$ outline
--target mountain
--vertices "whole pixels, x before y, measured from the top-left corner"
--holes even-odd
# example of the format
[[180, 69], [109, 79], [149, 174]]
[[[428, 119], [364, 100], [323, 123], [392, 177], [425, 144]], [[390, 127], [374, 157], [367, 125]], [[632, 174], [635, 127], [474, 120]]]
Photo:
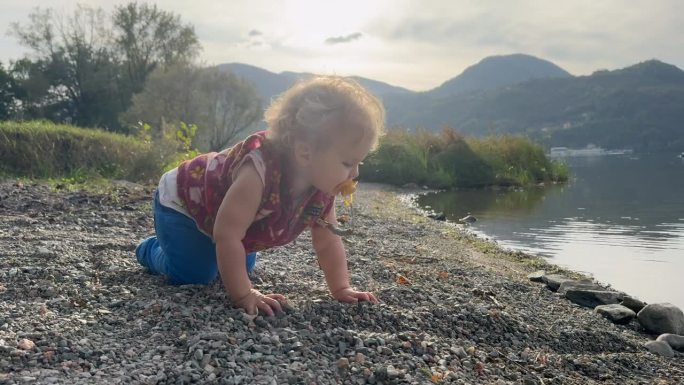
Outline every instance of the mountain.
[[[440, 129], [445, 126], [453, 127], [466, 134], [480, 136], [492, 134], [521, 134], [529, 136], [547, 146], [581, 147], [591, 144], [608, 148], [631, 148], [637, 151], [684, 151], [684, 71], [675, 66], [654, 59], [618, 70], [600, 70], [588, 76], [573, 76], [548, 61], [525, 55], [490, 56], [470, 67], [461, 74], [430, 91], [417, 92], [364, 78], [355, 78], [382, 99], [386, 109], [388, 127]], [[281, 93], [299, 79], [312, 74], [292, 72], [273, 73], [247, 64], [232, 63], [219, 66], [254, 83], [266, 106], [272, 97]]]
[[548, 61], [524, 54], [511, 54], [513, 55], [492, 56], [485, 58], [476, 64], [465, 69], [463, 73], [454, 78], [447, 81], [440, 86], [428, 92], [433, 97], [443, 97], [455, 94], [481, 90], [487, 90], [510, 85], [538, 78], [565, 78], [573, 76], [558, 66]]
[[525, 82], [494, 89], [469, 92], [440, 98], [427, 95], [412, 98], [391, 97], [384, 100], [388, 113], [388, 125], [410, 128], [421, 127], [432, 129], [450, 126], [470, 135], [482, 135], [506, 133], [527, 135], [549, 146], [582, 147], [590, 143], [607, 148], [632, 148], [638, 151], [684, 151], [684, 71], [672, 65], [655, 60], [651, 60], [622, 69], [611, 71], [598, 71], [589, 76], [533, 79]]
[[265, 107], [272, 97], [281, 93], [292, 85], [297, 79], [289, 75], [277, 74], [252, 65], [237, 63], [230, 63], [218, 65], [218, 69], [230, 71], [237, 76], [253, 83]]
[[[252, 82], [263, 101], [264, 107], [266, 107], [272, 98], [282, 93], [296, 82], [301, 79], [313, 76], [311, 73], [284, 72], [277, 74], [251, 65], [239, 63], [229, 63], [219, 65], [218, 69], [227, 70], [244, 79]], [[380, 96], [388, 94], [409, 94], [414, 92], [404, 88], [395, 86], [382, 82], [361, 77], [352, 76], [352, 78], [376, 95]]]

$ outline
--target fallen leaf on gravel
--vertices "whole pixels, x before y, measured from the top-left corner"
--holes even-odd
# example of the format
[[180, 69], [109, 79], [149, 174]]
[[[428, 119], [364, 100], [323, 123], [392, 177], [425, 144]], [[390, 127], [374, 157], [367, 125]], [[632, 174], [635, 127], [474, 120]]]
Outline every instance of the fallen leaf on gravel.
[[443, 279], [444, 279], [448, 278], [449, 274], [449, 273], [445, 271], [442, 271], [438, 273], [438, 278]]
[[441, 373], [433, 373], [431, 377], [431, 381], [434, 383], [436, 383], [441, 381], [443, 377]]
[[402, 285], [406, 285], [410, 284], [410, 282], [406, 277], [402, 275], [398, 275], [396, 281], [396, 283]]

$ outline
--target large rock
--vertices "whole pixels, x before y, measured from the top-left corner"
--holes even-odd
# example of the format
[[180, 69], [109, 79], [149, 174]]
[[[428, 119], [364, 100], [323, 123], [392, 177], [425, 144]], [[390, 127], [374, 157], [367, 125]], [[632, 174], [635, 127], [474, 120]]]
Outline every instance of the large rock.
[[549, 289], [553, 291], [557, 291], [562, 283], [565, 282], [570, 281], [574, 281], [570, 278], [569, 278], [559, 275], [553, 274], [549, 274], [551, 275], [544, 275], [542, 278], [543, 282], [546, 284]]
[[612, 322], [618, 324], [626, 324], [630, 322], [636, 315], [636, 313], [630, 309], [622, 305], [618, 304], [610, 304], [608, 305], [601, 305], [597, 306], [594, 310], [599, 314], [610, 320]]
[[604, 291], [605, 288], [592, 281], [588, 280], [577, 281], [572, 280], [568, 281], [565, 281], [561, 283], [557, 291], [560, 294], [565, 294], [569, 290], [573, 289], [594, 290]]
[[643, 309], [647, 304], [644, 302], [634, 297], [630, 296], [625, 296], [622, 300], [621, 305], [622, 305], [631, 309], [632, 310], [636, 313], [637, 313]]
[[673, 349], [682, 351], [684, 348], [684, 335], [678, 335], [666, 333], [659, 336], [655, 341], [662, 341], [668, 343]]
[[528, 279], [533, 282], [544, 282], [543, 278], [545, 274], [545, 271], [543, 270], [539, 270], [532, 273], [528, 274]]
[[590, 307], [592, 309], [600, 305], [615, 304], [619, 303], [622, 293], [613, 291], [601, 290], [570, 289], [566, 291], [565, 296], [567, 299], [581, 306]]
[[666, 357], [674, 357], [674, 352], [670, 346], [666, 342], [662, 341], [648, 341], [644, 346], [652, 353], [660, 355]]
[[656, 334], [670, 333], [680, 335], [684, 334], [684, 312], [673, 304], [667, 303], [648, 304], [637, 314], [637, 318], [640, 324], [649, 332]]

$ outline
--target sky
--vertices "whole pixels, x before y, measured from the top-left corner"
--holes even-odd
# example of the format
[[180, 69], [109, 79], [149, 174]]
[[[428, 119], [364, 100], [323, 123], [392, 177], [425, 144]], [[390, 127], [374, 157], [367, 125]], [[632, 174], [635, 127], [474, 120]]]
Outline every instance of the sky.
[[[522, 0], [497, 1], [491, 0], [342, 0], [338, 1], [248, 0], [166, 0], [156, 2], [159, 8], [180, 15], [183, 22], [193, 25], [203, 49], [199, 60], [207, 65], [237, 62], [254, 65], [273, 72], [289, 71], [361, 76], [418, 91], [427, 90], [438, 86], [487, 56], [523, 53], [551, 61], [574, 75], [587, 75], [599, 69], [616, 69], [654, 58], [684, 68], [684, 0], [574, 0], [570, 1]], [[112, 12], [114, 6], [129, 3], [121, 0], [0, 0], [0, 62], [5, 63], [30, 53], [10, 33], [12, 23], [28, 24], [28, 14], [36, 7], [52, 8], [59, 13], [69, 16], [79, 3]]]

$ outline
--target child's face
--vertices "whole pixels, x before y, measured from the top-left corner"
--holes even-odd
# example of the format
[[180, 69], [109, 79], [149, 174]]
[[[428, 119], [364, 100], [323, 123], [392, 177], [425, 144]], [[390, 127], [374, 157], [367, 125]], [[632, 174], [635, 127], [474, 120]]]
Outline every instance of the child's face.
[[337, 193], [336, 188], [341, 184], [358, 176], [358, 168], [363, 159], [367, 156], [372, 146], [372, 136], [367, 134], [360, 140], [352, 134], [340, 134], [328, 148], [318, 151], [313, 154], [309, 169], [310, 181], [313, 186], [325, 193], [332, 195]]

